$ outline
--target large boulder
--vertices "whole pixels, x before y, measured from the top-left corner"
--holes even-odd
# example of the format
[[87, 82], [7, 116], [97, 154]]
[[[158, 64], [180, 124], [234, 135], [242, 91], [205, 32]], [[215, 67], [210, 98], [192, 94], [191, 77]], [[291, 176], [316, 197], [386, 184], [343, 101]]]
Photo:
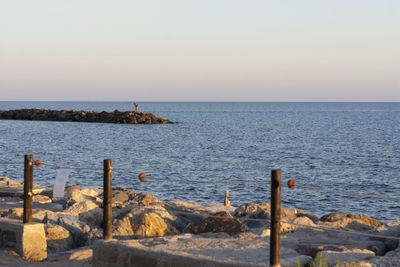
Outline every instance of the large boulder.
[[367, 250], [376, 255], [384, 255], [386, 248], [385, 243], [381, 240], [375, 238], [371, 238], [367, 236], [357, 235], [353, 233], [344, 231], [337, 231], [337, 229], [331, 229], [335, 231], [330, 231], [325, 227], [321, 228], [318, 224], [312, 228], [296, 228], [294, 232], [285, 234], [282, 238], [282, 245], [288, 247], [292, 248], [304, 255], [308, 255], [314, 257], [318, 253], [322, 251], [336, 251], [340, 252], [353, 250], [356, 249]]
[[184, 231], [188, 233], [198, 234], [202, 233], [213, 232], [224, 232], [230, 234], [237, 234], [243, 231], [243, 225], [240, 220], [232, 217], [229, 213], [225, 212], [220, 212], [206, 218], [198, 222], [191, 223], [186, 227]]
[[[246, 203], [248, 204], [243, 204], [236, 209], [233, 213], [235, 217], [239, 217], [248, 228], [262, 228], [269, 227], [271, 216], [271, 207], [270, 203]], [[309, 217], [312, 221], [316, 221], [319, 219], [309, 214], [302, 210], [285, 208], [281, 207], [281, 218], [282, 222], [286, 223], [291, 222], [295, 219], [299, 217]]]
[[361, 231], [369, 230], [384, 226], [384, 223], [366, 215], [355, 214], [337, 213], [333, 213], [322, 216], [320, 219], [325, 225], [334, 228], [346, 228]]
[[343, 265], [347, 263], [354, 263], [366, 259], [372, 258], [376, 255], [372, 251], [363, 249], [349, 249], [341, 251], [328, 251], [330, 250], [318, 252], [313, 262], [314, 266], [321, 266], [318, 264], [323, 263], [322, 267], [323, 266], [327, 266], [332, 267], [339, 265], [337, 264]]
[[143, 209], [135, 207], [128, 212], [130, 213], [122, 214], [114, 220], [113, 227], [113, 234], [116, 238], [125, 239], [134, 238], [157, 237], [174, 234], [178, 233], [177, 229], [173, 226], [173, 223], [176, 218], [161, 207], [155, 207], [152, 209]]
[[64, 251], [68, 250], [72, 248], [73, 240], [73, 239], [69, 231], [63, 227], [59, 225], [48, 224], [45, 228], [46, 232], [47, 245], [49, 250], [54, 251]]
[[89, 212], [99, 207], [98, 203], [95, 202], [90, 200], [85, 200], [80, 202], [72, 205], [64, 211], [64, 213], [69, 214], [73, 216], [78, 217], [82, 214]]
[[100, 193], [100, 189], [90, 188], [82, 188], [78, 185], [74, 185], [66, 187], [65, 192], [65, 197], [67, 204], [67, 206], [70, 206], [76, 203], [78, 203], [89, 200], [92, 201], [99, 201], [98, 197]]

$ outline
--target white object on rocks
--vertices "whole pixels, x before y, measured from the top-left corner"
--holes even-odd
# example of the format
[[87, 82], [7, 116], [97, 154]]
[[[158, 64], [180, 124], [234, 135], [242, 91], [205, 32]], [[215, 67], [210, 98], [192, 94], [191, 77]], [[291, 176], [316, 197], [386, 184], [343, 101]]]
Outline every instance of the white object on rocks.
[[57, 174], [56, 179], [54, 184], [53, 193], [53, 198], [62, 198], [64, 197], [64, 193], [66, 182], [71, 171], [70, 169], [59, 169], [58, 171], [57, 169]]

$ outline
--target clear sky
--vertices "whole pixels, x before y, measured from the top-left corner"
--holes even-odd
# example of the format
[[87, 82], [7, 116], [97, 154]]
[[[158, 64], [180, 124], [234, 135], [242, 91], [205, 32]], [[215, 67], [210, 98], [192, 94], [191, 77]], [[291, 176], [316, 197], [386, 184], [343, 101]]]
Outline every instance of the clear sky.
[[0, 100], [90, 100], [185, 101], [400, 101], [400, 0], [278, 0], [274, 1], [262, 0], [157, 0], [130, 1], [74, 0], [0, 0]]

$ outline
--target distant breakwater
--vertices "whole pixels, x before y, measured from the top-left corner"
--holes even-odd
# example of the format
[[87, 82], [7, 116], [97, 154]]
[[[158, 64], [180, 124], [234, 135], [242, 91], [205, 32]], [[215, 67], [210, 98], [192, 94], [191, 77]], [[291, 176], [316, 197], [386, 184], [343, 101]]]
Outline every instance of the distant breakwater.
[[16, 110], [6, 110], [0, 111], [0, 120], [24, 120], [47, 121], [59, 121], [82, 122], [108, 123], [125, 124], [168, 124], [172, 122], [164, 118], [159, 117], [151, 113], [147, 113], [128, 111], [120, 111], [116, 110], [112, 112], [108, 112], [104, 111], [100, 112], [88, 111], [60, 110], [34, 109], [20, 109]]

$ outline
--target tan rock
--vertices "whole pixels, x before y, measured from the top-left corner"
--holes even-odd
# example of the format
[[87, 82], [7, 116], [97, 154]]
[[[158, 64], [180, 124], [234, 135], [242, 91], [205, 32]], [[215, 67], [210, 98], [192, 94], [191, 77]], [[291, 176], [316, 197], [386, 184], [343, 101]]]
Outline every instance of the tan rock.
[[69, 231], [63, 227], [58, 225], [47, 225], [46, 228], [46, 236], [48, 247], [50, 250], [55, 251], [63, 251], [67, 250], [71, 248], [73, 244], [73, 240], [71, 235]]
[[369, 216], [365, 215], [354, 214], [336, 213], [333, 213], [322, 216], [320, 219], [326, 225], [333, 228], [347, 228], [355, 230], [362, 231], [368, 230], [380, 227], [385, 225], [384, 223], [377, 220]]
[[374, 257], [376, 255], [372, 251], [364, 249], [347, 249], [349, 250], [341, 251], [321, 251], [317, 253], [314, 262], [318, 263], [322, 260], [326, 260], [328, 266], [334, 266], [337, 264], [341, 264], [357, 262], [366, 259]]
[[11, 209], [6, 213], [6, 217], [11, 219], [15, 219], [19, 220], [22, 219], [23, 213], [23, 208], [21, 207], [17, 208], [13, 208]]
[[154, 196], [148, 193], [139, 193], [137, 194], [136, 194], [133, 200], [135, 202], [139, 205], [147, 206], [152, 205], [160, 205], [163, 203]]
[[96, 202], [89, 200], [84, 200], [82, 201], [74, 204], [64, 211], [64, 213], [69, 214], [73, 216], [79, 217], [82, 213], [86, 213], [97, 208], [98, 208], [98, 204]]
[[132, 220], [130, 217], [126, 217], [120, 220], [115, 220], [113, 224], [113, 237], [119, 239], [128, 239], [132, 238], [134, 234], [132, 224]]
[[175, 228], [166, 223], [164, 219], [156, 213], [152, 212], [147, 213], [143, 213], [139, 218], [133, 218], [133, 230], [134, 234], [137, 238], [152, 237], [158, 237], [167, 235], [176, 234], [177, 232]]
[[51, 203], [52, 201], [50, 197], [43, 195], [34, 195], [33, 198], [33, 202], [44, 203]]
[[88, 200], [92, 201], [96, 201], [99, 194], [99, 190], [98, 189], [90, 188], [82, 188], [78, 185], [74, 185], [67, 187], [65, 190], [65, 197], [69, 203], [67, 204], [71, 205], [82, 202]]

